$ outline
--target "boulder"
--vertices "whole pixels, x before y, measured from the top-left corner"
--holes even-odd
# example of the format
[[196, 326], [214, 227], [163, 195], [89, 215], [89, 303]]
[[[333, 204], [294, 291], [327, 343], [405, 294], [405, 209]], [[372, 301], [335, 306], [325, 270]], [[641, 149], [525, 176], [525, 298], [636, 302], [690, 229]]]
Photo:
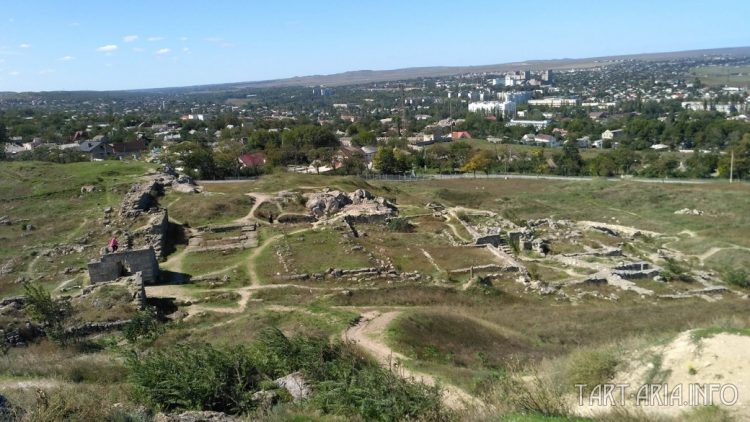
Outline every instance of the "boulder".
[[330, 191], [328, 192], [308, 194], [307, 198], [306, 207], [313, 215], [319, 218], [325, 216], [334, 214], [352, 202], [349, 196], [339, 191]]
[[286, 389], [295, 401], [303, 400], [309, 397], [312, 391], [303, 376], [300, 372], [295, 372], [274, 381], [274, 383], [280, 387]]
[[374, 199], [374, 196], [369, 192], [363, 189], [358, 189], [348, 195], [353, 204], [359, 204], [365, 201]]

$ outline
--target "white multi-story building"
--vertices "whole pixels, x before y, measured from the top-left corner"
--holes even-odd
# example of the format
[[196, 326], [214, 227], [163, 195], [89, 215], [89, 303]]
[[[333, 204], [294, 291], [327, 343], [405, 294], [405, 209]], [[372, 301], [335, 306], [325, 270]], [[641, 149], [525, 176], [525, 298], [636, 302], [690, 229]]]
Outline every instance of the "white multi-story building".
[[504, 116], [510, 116], [514, 114], [516, 110], [516, 104], [511, 101], [482, 101], [478, 102], [469, 103], [468, 108], [469, 112], [477, 112], [500, 113]]
[[533, 126], [536, 130], [540, 130], [546, 128], [552, 122], [549, 120], [522, 120], [510, 119], [512, 120], [505, 125], [510, 126]]
[[515, 92], [497, 92], [497, 99], [501, 101], [509, 101], [514, 102], [516, 105], [521, 104], [526, 104], [531, 97], [532, 93], [531, 91], [519, 91]]
[[566, 106], [576, 106], [579, 100], [573, 98], [549, 97], [541, 99], [531, 100], [527, 101], [529, 105], [545, 106], [556, 108]]

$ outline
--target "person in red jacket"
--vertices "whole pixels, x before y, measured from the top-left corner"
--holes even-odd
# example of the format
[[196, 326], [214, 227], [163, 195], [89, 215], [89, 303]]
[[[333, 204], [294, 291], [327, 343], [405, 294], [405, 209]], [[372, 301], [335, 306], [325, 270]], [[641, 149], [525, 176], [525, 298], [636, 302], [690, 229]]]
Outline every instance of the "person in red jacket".
[[111, 252], [116, 252], [118, 248], [118, 242], [116, 237], [112, 237], [112, 238], [109, 242], [109, 247]]

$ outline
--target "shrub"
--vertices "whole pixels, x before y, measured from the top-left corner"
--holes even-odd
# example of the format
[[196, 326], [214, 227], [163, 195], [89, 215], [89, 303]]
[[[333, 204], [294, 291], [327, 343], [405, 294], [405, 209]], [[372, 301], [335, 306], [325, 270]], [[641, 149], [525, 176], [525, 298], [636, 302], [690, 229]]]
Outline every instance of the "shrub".
[[50, 294], [41, 285], [25, 284], [24, 287], [27, 299], [27, 304], [25, 310], [28, 316], [33, 320], [43, 325], [45, 334], [51, 339], [58, 343], [66, 343], [68, 338], [64, 328], [65, 321], [69, 318], [72, 313], [72, 308], [68, 300], [64, 299], [53, 299]]
[[746, 288], [750, 287], [750, 279], [745, 271], [740, 269], [729, 269], [724, 275], [724, 281], [729, 284], [740, 287]]
[[123, 328], [123, 334], [127, 341], [131, 343], [135, 343], [139, 340], [151, 341], [156, 339], [163, 331], [163, 329], [153, 314], [148, 311], [143, 311], [135, 315], [127, 325]]
[[206, 344], [178, 345], [171, 350], [156, 352], [146, 356], [131, 355], [127, 362], [136, 395], [150, 405], [167, 410], [215, 410], [233, 414], [250, 412], [254, 405], [250, 399], [254, 391], [271, 387], [269, 381], [296, 371], [302, 371], [314, 394], [306, 404], [323, 413], [370, 420], [392, 421], [410, 419], [445, 420], [450, 416], [443, 407], [439, 388], [407, 381], [375, 363], [360, 356], [349, 345], [331, 344], [326, 338], [308, 337], [288, 338], [277, 329], [268, 329], [260, 332], [258, 341], [249, 347], [216, 347]]
[[681, 264], [677, 261], [670, 258], [666, 258], [664, 268], [660, 275], [667, 281], [675, 281], [692, 282], [693, 280], [690, 276], [688, 270]]
[[580, 350], [573, 353], [570, 358], [567, 369], [567, 378], [571, 387], [577, 384], [586, 384], [584, 391], [589, 391], [597, 385], [603, 384], [608, 382], [614, 378], [619, 361], [611, 350]]
[[259, 375], [246, 348], [218, 349], [208, 344], [202, 345], [178, 345], [168, 350], [156, 352], [145, 357], [131, 355], [127, 361], [130, 379], [134, 385], [136, 395], [151, 405], [168, 410], [211, 410], [229, 413], [242, 413], [250, 408], [250, 394], [257, 384]]
[[522, 376], [521, 372], [516, 369], [511, 369], [510, 374], [499, 383], [499, 391], [501, 395], [503, 404], [510, 407], [510, 411], [526, 414], [537, 414], [549, 417], [568, 417], [570, 410], [569, 401], [561, 390], [560, 386], [548, 379], [541, 376], [534, 370], [530, 376]]
[[413, 232], [414, 226], [406, 218], [400, 217], [395, 217], [397, 218], [392, 218], [387, 222], [387, 226], [388, 230], [396, 232]]

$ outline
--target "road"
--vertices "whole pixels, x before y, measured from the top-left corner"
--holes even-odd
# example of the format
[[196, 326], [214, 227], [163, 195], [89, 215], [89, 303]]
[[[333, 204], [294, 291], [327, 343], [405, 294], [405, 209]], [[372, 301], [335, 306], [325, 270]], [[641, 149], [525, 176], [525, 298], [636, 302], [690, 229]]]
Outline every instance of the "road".
[[[420, 175], [416, 176], [402, 175], [381, 175], [365, 177], [368, 180], [374, 180], [408, 182], [435, 180], [478, 179], [491, 179], [510, 180], [514, 179], [529, 180], [585, 181], [593, 181], [597, 180], [613, 182], [621, 182], [626, 181], [643, 183], [666, 184], [705, 184], [728, 185], [728, 181], [723, 180], [705, 179], [642, 178], [630, 177], [610, 177], [572, 176], [542, 175], [510, 174], [492, 174], [488, 175], [484, 174], [451, 174], [449, 175]], [[246, 178], [244, 179], [212, 180], [200, 180], [196, 182], [199, 184], [208, 184], [241, 183], [257, 180], [257, 178]], [[746, 184], [746, 182], [740, 181], [736, 181], [733, 183]]]

